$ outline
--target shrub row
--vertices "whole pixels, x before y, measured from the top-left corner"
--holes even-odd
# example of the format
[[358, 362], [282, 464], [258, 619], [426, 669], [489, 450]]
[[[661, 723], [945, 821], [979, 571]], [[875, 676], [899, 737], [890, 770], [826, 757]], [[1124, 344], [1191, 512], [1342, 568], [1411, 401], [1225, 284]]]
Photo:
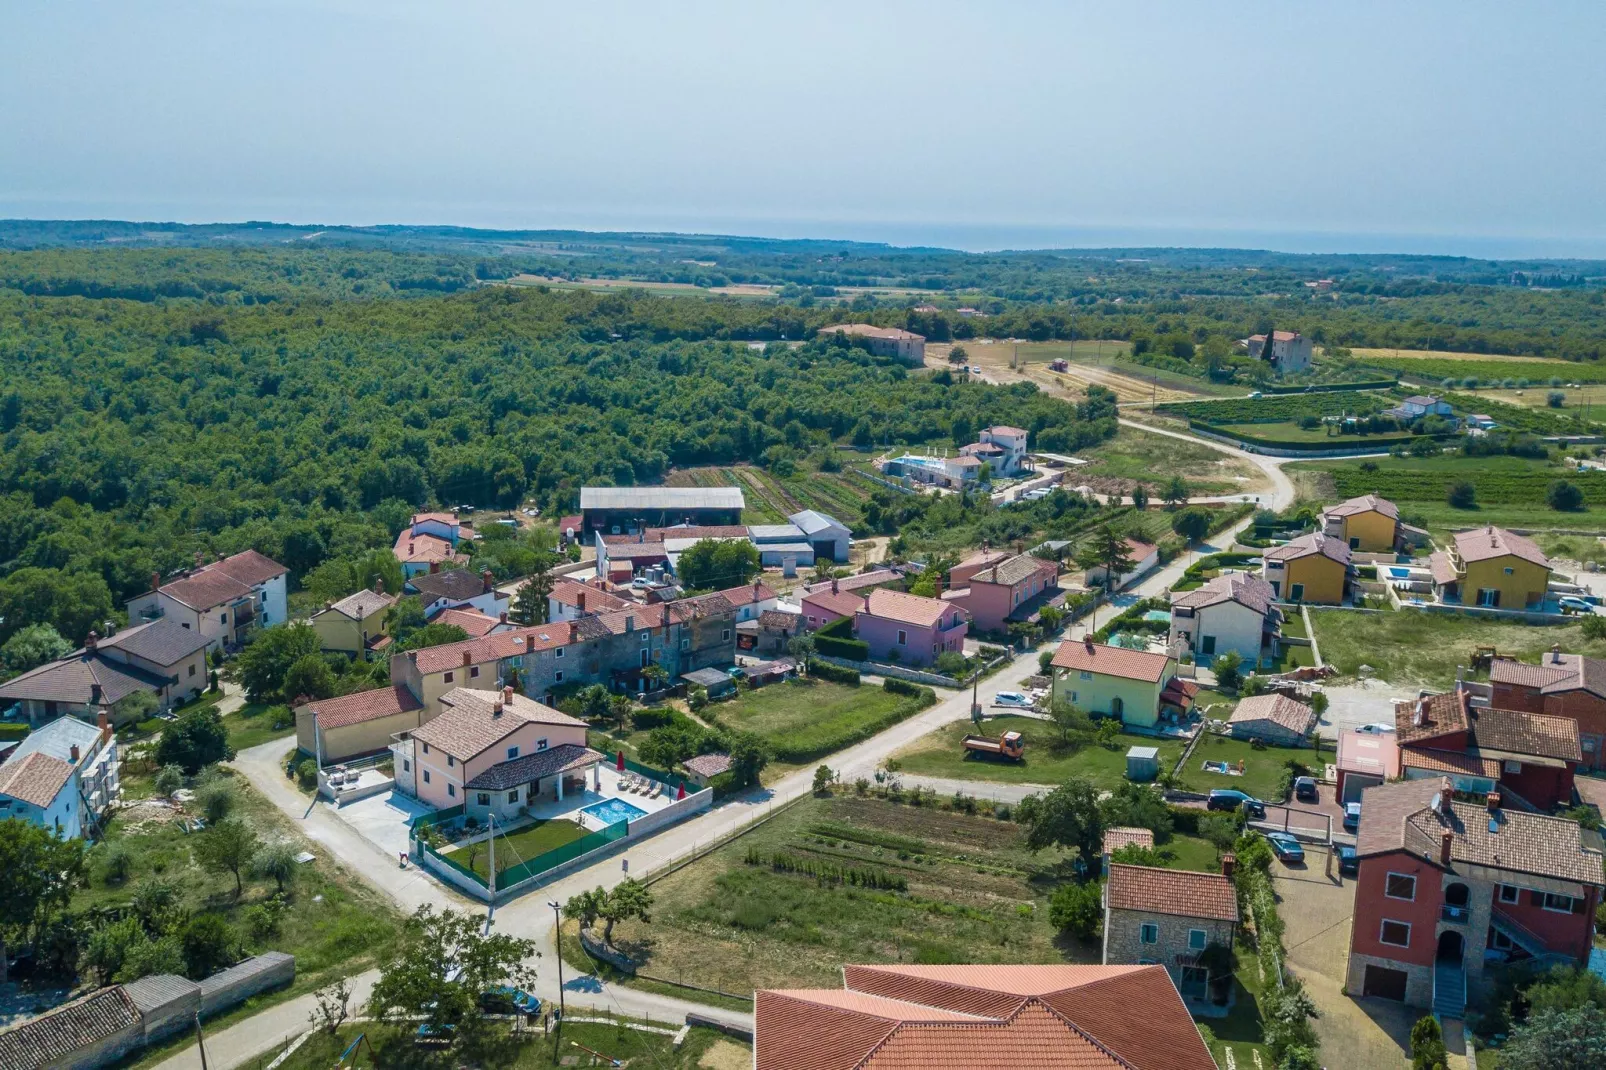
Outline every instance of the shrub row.
[[922, 688], [917, 684], [897, 678], [888, 677], [884, 679], [883, 686], [884, 691], [891, 693], [917, 697], [921, 694]]
[[923, 841], [890, 833], [878, 832], [836, 822], [820, 821], [807, 825], [807, 832], [812, 835], [857, 843], [867, 846], [880, 847], [895, 851], [925, 852], [929, 845]]
[[1258, 388], [1265, 394], [1282, 395], [1309, 392], [1364, 391], [1389, 389], [1397, 385], [1397, 380], [1385, 378], [1361, 381], [1305, 385], [1263, 385]]
[[1276, 423], [1311, 416], [1367, 415], [1381, 411], [1392, 403], [1392, 399], [1380, 395], [1326, 394], [1319, 393], [1287, 395], [1257, 399], [1181, 402], [1163, 406], [1167, 413], [1210, 424]]
[[767, 865], [776, 872], [801, 874], [813, 877], [822, 884], [842, 884], [884, 890], [907, 891], [907, 878], [881, 869], [866, 867], [842, 866], [819, 860], [778, 852], [767, 857], [755, 846], [750, 846], [744, 860], [749, 865]]
[[852, 687], [858, 687], [861, 683], [861, 674], [856, 670], [821, 662], [811, 662], [809, 668], [809, 675], [818, 679], [841, 684]]
[[1396, 445], [1408, 445], [1421, 435], [1378, 435], [1361, 438], [1327, 438], [1311, 441], [1276, 439], [1268, 439], [1232, 431], [1190, 418], [1189, 425], [1193, 430], [1221, 436], [1243, 444], [1283, 450], [1310, 452], [1352, 448], [1363, 445], [1369, 448], [1384, 450]]
[[869, 645], [864, 641], [856, 639], [845, 639], [821, 635], [815, 637], [815, 650], [822, 655], [856, 661], [868, 661], [870, 654]]
[[689, 720], [676, 710], [668, 707], [644, 707], [633, 710], [629, 719], [636, 730], [649, 730], [673, 725]]

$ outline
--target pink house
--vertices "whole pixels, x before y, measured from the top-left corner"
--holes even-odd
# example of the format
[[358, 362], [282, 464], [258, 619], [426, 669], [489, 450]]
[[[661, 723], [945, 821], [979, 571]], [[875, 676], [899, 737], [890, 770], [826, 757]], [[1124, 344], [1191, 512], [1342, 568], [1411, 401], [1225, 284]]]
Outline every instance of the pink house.
[[878, 589], [871, 592], [855, 615], [856, 637], [869, 645], [871, 659], [918, 666], [930, 665], [944, 652], [962, 653], [967, 621], [962, 609], [948, 602], [900, 592]]
[[965, 587], [972, 576], [1008, 560], [1015, 555], [1007, 550], [990, 550], [984, 546], [981, 550], [960, 562], [948, 571], [948, 588], [955, 589]]
[[[979, 631], [1003, 633], [1011, 621], [1026, 619], [1058, 590], [1058, 563], [1022, 554], [1012, 556], [969, 574], [967, 578], [968, 586], [961, 587], [956, 579], [947, 600], [951, 604], [962, 607]], [[959, 566], [950, 572], [951, 577], [964, 566]]]
[[607, 756], [586, 746], [586, 723], [514, 692], [510, 686], [499, 692], [457, 687], [440, 698], [442, 713], [418, 728], [402, 734], [395, 746], [397, 786], [439, 810], [465, 804], [467, 814], [482, 819], [493, 810], [499, 818], [513, 818], [522, 807], [541, 801], [561, 800], [567, 791], [585, 790], [587, 777]]
[[828, 586], [822, 585], [820, 590], [812, 590], [805, 594], [801, 600], [802, 614], [808, 631], [813, 631], [843, 617], [853, 617], [864, 605], [864, 596], [846, 589], [837, 581], [832, 581]]

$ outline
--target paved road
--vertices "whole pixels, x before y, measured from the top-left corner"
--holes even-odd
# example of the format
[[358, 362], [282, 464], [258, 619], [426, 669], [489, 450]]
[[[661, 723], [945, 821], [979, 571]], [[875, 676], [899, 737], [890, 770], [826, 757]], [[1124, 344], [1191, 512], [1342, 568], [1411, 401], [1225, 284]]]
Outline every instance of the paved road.
[[[535, 995], [555, 1002], [558, 998], [554, 920], [550, 902], [561, 902], [592, 886], [612, 887], [628, 875], [640, 876], [681, 860], [812, 790], [813, 769], [806, 767], [748, 794], [626, 847], [618, 853], [495, 909], [494, 924], [499, 930], [536, 941], [540, 958]], [[282, 739], [240, 753], [232, 765], [279, 808], [299, 823], [306, 835], [409, 913], [425, 903], [476, 911], [484, 909], [417, 870], [400, 870], [397, 859], [383, 852], [339, 818], [328, 804], [311, 805], [285, 776], [280, 762], [288, 744]], [[955, 691], [924, 712], [830, 758], [828, 763], [847, 781], [872, 774], [890, 755], [932, 731], [969, 716], [971, 692]], [[300, 1029], [314, 1005], [310, 996], [294, 999], [208, 1037], [209, 1068], [224, 1070], [238, 1067]], [[568, 976], [562, 993], [567, 1003], [665, 1020], [681, 1020], [689, 1011], [750, 1026], [752, 1016], [605, 983], [592, 976]], [[1038, 673], [1038, 651], [1031, 649], [979, 685], [979, 700], [988, 707], [999, 690], [1018, 690], [1025, 679]], [[1151, 573], [1112, 600], [1117, 607], [1161, 593], [1179, 578], [1193, 557], [1188, 554]], [[1254, 456], [1183, 434], [1132, 424], [1137, 429], [1201, 443], [1227, 453], [1236, 453], [1263, 468], [1274, 483], [1276, 509], [1293, 501], [1293, 489], [1274, 459]], [[160, 1070], [199, 1070], [199, 1051], [192, 1047], [158, 1064]], [[972, 794], [987, 790], [1028, 794], [1037, 787], [956, 783]], [[1213, 541], [1227, 547], [1250, 519], [1246, 518]], [[355, 978], [355, 986], [365, 994], [376, 974], [372, 970]], [[1099, 612], [1085, 626], [1095, 628]], [[1199, 552], [1214, 552], [1207, 544]]]

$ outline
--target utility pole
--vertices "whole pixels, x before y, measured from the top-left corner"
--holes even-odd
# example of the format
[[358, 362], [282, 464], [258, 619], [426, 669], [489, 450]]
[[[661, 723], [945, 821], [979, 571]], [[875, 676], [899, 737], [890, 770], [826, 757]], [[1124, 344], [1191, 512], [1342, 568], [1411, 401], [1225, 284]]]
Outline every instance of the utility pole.
[[[493, 922], [496, 892], [496, 869], [494, 847], [495, 840], [494, 811], [494, 806], [487, 812], [487, 822], [489, 833], [489, 855], [488, 866], [489, 874], [488, 883], [490, 895], [486, 923], [486, 929], [487, 935]], [[465, 781], [465, 796], [467, 791], [467, 786]]]
[[558, 973], [560, 1006], [559, 1019], [560, 1023], [565, 1015], [565, 1006], [563, 972], [561, 950], [561, 924], [560, 903], [550, 900], [549, 905], [554, 910], [555, 924], [555, 944], [557, 951], [557, 967]]
[[195, 1011], [193, 1017], [197, 1039], [197, 1044], [200, 1057], [202, 1070], [209, 1070], [207, 1058], [204, 1043], [204, 1036], [200, 1022], [199, 1011]]

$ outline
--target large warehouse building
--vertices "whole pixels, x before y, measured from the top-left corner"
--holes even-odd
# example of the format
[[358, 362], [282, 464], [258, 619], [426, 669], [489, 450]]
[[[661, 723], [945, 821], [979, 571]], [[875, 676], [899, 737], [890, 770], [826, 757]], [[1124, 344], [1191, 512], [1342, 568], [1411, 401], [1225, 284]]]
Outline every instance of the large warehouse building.
[[684, 524], [699, 526], [739, 525], [745, 502], [741, 489], [736, 487], [587, 487], [581, 489], [580, 512], [585, 533], [630, 534], [648, 527], [669, 527]]

